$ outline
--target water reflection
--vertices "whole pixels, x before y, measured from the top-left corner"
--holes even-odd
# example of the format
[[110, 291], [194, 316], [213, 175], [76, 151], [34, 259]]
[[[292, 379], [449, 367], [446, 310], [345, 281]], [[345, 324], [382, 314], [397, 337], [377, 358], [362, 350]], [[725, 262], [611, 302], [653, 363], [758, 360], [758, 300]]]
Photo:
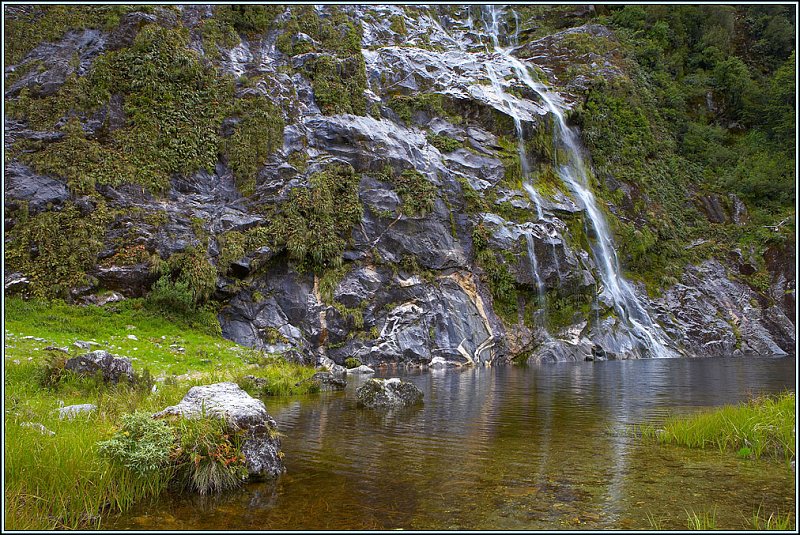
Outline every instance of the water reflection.
[[762, 503], [765, 510], [788, 511], [794, 508], [794, 478], [790, 469], [779, 463], [744, 461], [734, 456], [642, 444], [620, 432], [627, 424], [661, 420], [668, 414], [741, 401], [750, 394], [794, 388], [795, 365], [793, 359], [677, 359], [561, 364], [526, 368], [502, 367], [411, 373], [405, 376], [425, 392], [424, 406], [385, 414], [358, 407], [354, 399], [359, 380], [350, 383], [346, 391], [290, 400], [266, 400], [284, 436], [287, 474], [274, 483], [251, 484], [241, 491], [209, 499], [170, 496], [154, 506], [143, 506], [111, 523], [118, 529], [552, 529], [648, 528], [647, 514], [661, 519], [664, 527], [685, 528], [685, 509], [705, 510], [717, 505], [717, 525], [734, 529], [744, 528], [742, 514], [749, 515]]

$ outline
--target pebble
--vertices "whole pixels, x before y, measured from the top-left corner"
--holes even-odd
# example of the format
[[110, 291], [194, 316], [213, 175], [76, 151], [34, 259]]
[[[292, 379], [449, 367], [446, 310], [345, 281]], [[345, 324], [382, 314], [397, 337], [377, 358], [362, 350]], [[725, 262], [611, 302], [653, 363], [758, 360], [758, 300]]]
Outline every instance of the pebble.
[[138, 340], [137, 336], [133, 334], [128, 334], [127, 337], [128, 339], [138, 341]]

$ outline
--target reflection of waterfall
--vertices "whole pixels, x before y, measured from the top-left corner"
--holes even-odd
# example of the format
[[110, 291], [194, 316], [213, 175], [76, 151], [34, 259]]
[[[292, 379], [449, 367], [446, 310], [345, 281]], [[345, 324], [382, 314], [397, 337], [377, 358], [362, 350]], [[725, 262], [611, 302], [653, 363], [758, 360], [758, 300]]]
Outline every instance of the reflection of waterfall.
[[[603, 284], [603, 295], [610, 299], [620, 319], [627, 325], [642, 347], [656, 357], [672, 357], [672, 352], [666, 348], [666, 337], [660, 327], [655, 324], [636, 296], [630, 284], [622, 275], [614, 244], [605, 219], [589, 186], [585, 164], [577, 136], [566, 123], [560, 99], [531, 77], [527, 67], [518, 59], [511, 55], [511, 47], [501, 47], [499, 43], [499, 20], [503, 10], [498, 6], [486, 6], [485, 11], [490, 20], [484, 22], [497, 51], [511, 64], [519, 79], [529, 88], [540, 96], [547, 109], [556, 119], [554, 129], [554, 140], [556, 159], [556, 171], [562, 180], [582, 203], [594, 229], [595, 243], [592, 249]], [[535, 191], [532, 185], [526, 188], [533, 199]], [[526, 161], [523, 148], [520, 160]], [[537, 201], [537, 211], [541, 210]], [[513, 104], [507, 99], [506, 104]]]

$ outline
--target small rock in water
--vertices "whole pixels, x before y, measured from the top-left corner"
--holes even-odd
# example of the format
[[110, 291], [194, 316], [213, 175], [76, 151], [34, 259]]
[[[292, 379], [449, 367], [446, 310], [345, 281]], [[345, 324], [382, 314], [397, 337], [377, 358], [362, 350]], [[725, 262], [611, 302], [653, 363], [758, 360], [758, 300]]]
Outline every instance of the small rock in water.
[[78, 404], [63, 407], [58, 410], [60, 419], [72, 419], [79, 414], [90, 413], [97, 409], [96, 405], [92, 404]]
[[424, 393], [412, 383], [404, 381], [398, 378], [391, 378], [389, 379], [371, 379], [357, 389], [357, 397], [359, 404], [371, 408], [396, 408], [408, 406], [422, 402]]

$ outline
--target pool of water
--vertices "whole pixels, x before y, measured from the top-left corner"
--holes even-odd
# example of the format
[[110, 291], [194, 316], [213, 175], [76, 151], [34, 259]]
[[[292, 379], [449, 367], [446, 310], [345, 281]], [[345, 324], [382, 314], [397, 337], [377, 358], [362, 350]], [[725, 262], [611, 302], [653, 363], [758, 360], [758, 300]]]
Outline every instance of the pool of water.
[[382, 372], [378, 376], [401, 376], [415, 383], [425, 394], [422, 407], [385, 414], [358, 407], [354, 392], [361, 380], [352, 380], [345, 391], [284, 400], [265, 400], [284, 437], [282, 442], [287, 473], [274, 482], [248, 484], [240, 490], [210, 497], [167, 495], [104, 524], [107, 529], [207, 529], [230, 530], [292, 529], [635, 529], [657, 525], [665, 529], [686, 529], [687, 512], [715, 512], [717, 528], [744, 529], [755, 510], [789, 512], [795, 509], [795, 474], [784, 462], [738, 459], [735, 455], [645, 443], [623, 432], [628, 424], [662, 421], [667, 415], [747, 400], [749, 395], [795, 389], [795, 359], [791, 358], [656, 359], [432, 371], [421, 373]]

